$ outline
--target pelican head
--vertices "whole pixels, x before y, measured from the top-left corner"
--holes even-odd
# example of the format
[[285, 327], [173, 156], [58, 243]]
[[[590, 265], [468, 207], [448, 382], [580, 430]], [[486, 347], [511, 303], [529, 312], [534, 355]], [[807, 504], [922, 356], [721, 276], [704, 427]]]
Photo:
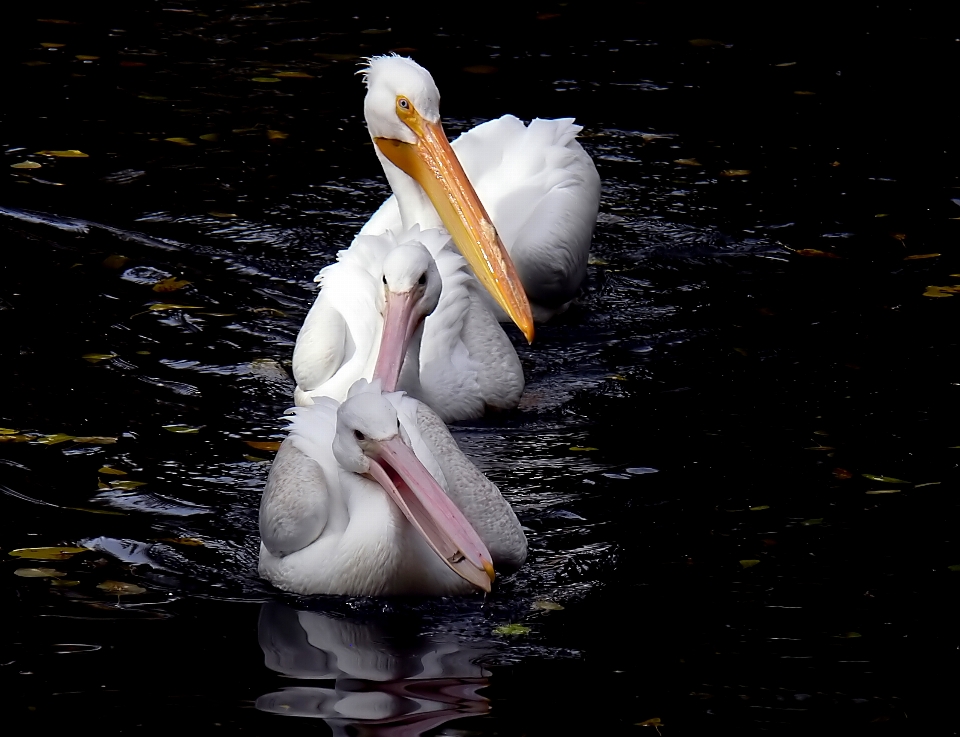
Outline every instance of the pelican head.
[[382, 278], [384, 302], [384, 321], [379, 353], [373, 376], [382, 380], [384, 391], [395, 391], [407, 349], [426, 316], [432, 313], [439, 303], [442, 285], [441, 278], [435, 260], [426, 247], [419, 243], [408, 243], [399, 246], [390, 252], [384, 261]]
[[[531, 342], [535, 333], [530, 305], [513, 263], [493, 224], [449, 143], [442, 127], [439, 114], [439, 93], [431, 74], [410, 59], [392, 55], [370, 58], [364, 75], [367, 89], [364, 110], [368, 129], [386, 167], [391, 164], [416, 182], [429, 199], [447, 230], [479, 280]], [[397, 191], [398, 203], [403, 194]]]
[[333, 455], [344, 470], [364, 477], [383, 489], [427, 543], [448, 567], [461, 577], [484, 591], [489, 591], [494, 575], [491, 555], [476, 531], [419, 460], [410, 446], [395, 409], [380, 391], [380, 383], [361, 380], [351, 388], [349, 398], [338, 408], [336, 432], [333, 443]]

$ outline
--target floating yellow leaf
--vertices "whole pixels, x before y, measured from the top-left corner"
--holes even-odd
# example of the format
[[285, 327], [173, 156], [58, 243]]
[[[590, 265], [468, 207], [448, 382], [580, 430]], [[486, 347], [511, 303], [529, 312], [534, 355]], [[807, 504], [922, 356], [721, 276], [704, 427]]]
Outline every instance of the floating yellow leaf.
[[[156, 95], [140, 94], [142, 95], [138, 95], [139, 98], [152, 101], [162, 101], [168, 99], [164, 96]], [[158, 139], [150, 139], [153, 140], [160, 140]]]
[[213, 217], [222, 218], [236, 218], [238, 214], [219, 211], [209, 211], [207, 214]]
[[100, 361], [110, 359], [116, 357], [117, 354], [87, 353], [89, 354], [83, 354], [82, 358], [87, 361], [92, 363], [96, 363]]
[[251, 80], [255, 82], [266, 83], [271, 83], [280, 82], [280, 79], [276, 77], [255, 77]]
[[288, 138], [289, 134], [285, 132], [277, 130], [268, 129], [266, 132], [268, 140], [282, 140]]
[[148, 590], [135, 584], [117, 581], [109, 580], [97, 585], [98, 588], [114, 595], [135, 595], [144, 593]]
[[214, 142], [219, 140], [219, 133], [209, 133], [205, 134], [199, 136], [200, 139], [207, 141]]
[[849, 631], [851, 632], [845, 632], [842, 636], [842, 637], [847, 638], [859, 638], [863, 636], [859, 633], [854, 631]]
[[169, 277], [156, 283], [152, 286], [153, 291], [163, 293], [175, 291], [180, 289], [192, 283], [191, 281], [177, 279], [176, 277]]
[[682, 158], [681, 159], [673, 160], [675, 164], [688, 166], [699, 167], [703, 165], [696, 159], [694, 158]]
[[870, 490], [865, 492], [865, 494], [872, 495], [890, 494], [897, 493], [901, 493], [902, 489], [882, 489], [880, 490]]
[[193, 146], [197, 145], [197, 144], [184, 137], [168, 137], [163, 140], [175, 143], [182, 146]]
[[123, 268], [130, 260], [128, 257], [121, 255], [114, 254], [105, 258], [102, 263], [105, 268], [116, 269]]
[[948, 566], [948, 569], [955, 572], [960, 571], [960, 564], [954, 564], [956, 565], [952, 565]]
[[744, 177], [749, 175], [752, 173], [751, 170], [743, 169], [726, 169], [719, 172], [720, 176], [729, 177]]
[[530, 634], [531, 628], [521, 624], [506, 624], [493, 628], [493, 634], [512, 636]]
[[746, 559], [739, 561], [743, 568], [749, 568], [758, 565], [760, 562], [760, 560], [754, 559]]
[[101, 473], [109, 475], [127, 475], [127, 472], [122, 470], [106, 466], [104, 466], [98, 469], [98, 473]]
[[50, 445], [57, 444], [75, 439], [75, 436], [59, 433], [48, 435], [35, 438], [34, 442]]
[[813, 257], [837, 259], [840, 258], [837, 254], [817, 249], [812, 249], [806, 248], [804, 249], [797, 249], [793, 251], [795, 254], [806, 257]]
[[909, 481], [905, 481], [897, 478], [863, 473], [865, 474], [861, 474], [863, 477], [873, 481], [898, 484], [910, 483]]
[[298, 71], [282, 71], [278, 72], [274, 72], [276, 77], [285, 78], [289, 78], [310, 79], [314, 78], [313, 75], [304, 72]]
[[10, 556], [38, 560], [65, 560], [79, 553], [86, 552], [88, 548], [78, 547], [60, 546], [58, 547], [36, 547], [15, 549], [9, 553]]
[[812, 519], [809, 519], [799, 523], [803, 526], [812, 526], [822, 524], [824, 518], [816, 518]]
[[636, 723], [636, 726], [649, 726], [658, 727], [663, 726], [662, 722], [660, 718], [652, 718], [642, 722]]
[[176, 309], [203, 309], [203, 306], [194, 306], [178, 304], [164, 303], [157, 303], [149, 306], [149, 311], [162, 311]]
[[584, 452], [595, 451], [599, 449], [595, 447], [585, 446], [572, 446], [568, 448], [570, 451], [579, 452]]
[[80, 584], [80, 581], [75, 580], [63, 579], [58, 578], [51, 581], [51, 585], [55, 586], [70, 587], [76, 586]]
[[941, 484], [941, 482], [925, 482], [927, 483], [916, 484], [913, 488], [918, 488]]
[[60, 43], [43, 42], [39, 44], [44, 48], [62, 48], [67, 44]]
[[39, 155], [45, 155], [63, 158], [87, 158], [89, 155], [73, 148], [68, 150], [46, 150], [35, 152]]
[[259, 450], [272, 451], [277, 451], [279, 448], [282, 441], [244, 441], [249, 446]]
[[30, 578], [55, 578], [67, 575], [63, 572], [52, 568], [19, 568], [14, 571], [14, 575]]
[[928, 285], [922, 296], [939, 298], [944, 297], [951, 297], [956, 293], [960, 292], [960, 288], [956, 286], [940, 286]]
[[13, 443], [26, 442], [30, 440], [34, 439], [35, 436], [19, 434], [15, 434], [9, 435], [0, 435], [0, 442], [9, 442]]
[[170, 432], [178, 434], [194, 434], [199, 432], [200, 428], [181, 425], [166, 425], [162, 428]]
[[6, 428], [0, 428], [0, 435], [13, 435], [18, 434], [18, 431], [14, 429]]
[[[123, 512], [101, 508], [79, 507], [63, 507], [65, 509], [103, 515], [122, 516], [127, 516], [127, 514]], [[97, 488], [104, 489], [108, 489], [112, 487], [100, 482]]]
[[11, 168], [20, 169], [37, 169], [42, 167], [41, 163], [31, 161], [18, 162], [20, 163], [10, 164]]
[[904, 260], [915, 260], [933, 258], [939, 257], [942, 255], [939, 253], [929, 253], [927, 254], [915, 254], [904, 257], [903, 261]]
[[765, 510], [770, 508], [770, 506], [768, 505], [758, 505], [749, 508], [750, 511], [760, 511]]
[[77, 443], [103, 445], [108, 444], [115, 444], [119, 439], [115, 437], [103, 436], [78, 436], [72, 439]]
[[796, 65], [796, 62], [786, 62], [782, 63], [774, 64], [774, 66], [779, 67], [787, 67]]
[[92, 55], [76, 55], [75, 58], [79, 60], [86, 61], [98, 60], [101, 57]]
[[539, 600], [532, 603], [532, 608], [541, 610], [552, 611], [564, 610], [563, 606], [555, 602], [547, 600]]

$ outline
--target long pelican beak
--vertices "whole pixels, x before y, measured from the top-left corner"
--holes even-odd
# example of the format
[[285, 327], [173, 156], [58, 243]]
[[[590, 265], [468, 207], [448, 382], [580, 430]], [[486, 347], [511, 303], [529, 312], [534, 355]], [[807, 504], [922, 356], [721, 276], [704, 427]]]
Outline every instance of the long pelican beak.
[[462, 578], [486, 592], [490, 591], [495, 575], [490, 554], [475, 530], [417, 458], [413, 451], [398, 437], [380, 442], [378, 457], [371, 460], [368, 476], [384, 488], [403, 513], [447, 566]]
[[380, 378], [382, 382], [382, 391], [389, 392], [395, 391], [408, 346], [419, 323], [420, 317], [415, 310], [416, 302], [413, 291], [398, 293], [386, 290], [385, 296], [386, 308], [379, 352], [373, 375], [373, 379]]
[[450, 145], [439, 122], [433, 123], [423, 118], [412, 107], [402, 115], [403, 122], [417, 135], [416, 144], [390, 138], [376, 137], [374, 142], [387, 159], [419, 183], [430, 199], [449, 233], [479, 280], [522, 331], [529, 343], [534, 339], [534, 327], [531, 309], [524, 289], [511, 259], [477, 194]]

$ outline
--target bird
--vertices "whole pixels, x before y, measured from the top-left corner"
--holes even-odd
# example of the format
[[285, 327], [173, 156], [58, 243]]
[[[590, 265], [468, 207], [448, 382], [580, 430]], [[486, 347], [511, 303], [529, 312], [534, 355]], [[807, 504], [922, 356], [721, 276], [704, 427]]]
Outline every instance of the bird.
[[[374, 234], [418, 224], [423, 228], [445, 227], [500, 309], [499, 319], [515, 321], [530, 342], [533, 336], [532, 320], [541, 323], [568, 309], [585, 278], [591, 240], [598, 215], [601, 183], [594, 162], [575, 138], [582, 129], [571, 119], [533, 119], [528, 126], [511, 114], [480, 124], [448, 143], [439, 115], [439, 91], [430, 73], [411, 59], [394, 54], [368, 58], [363, 73], [366, 86], [364, 113], [368, 130], [393, 194], [361, 229], [360, 234]], [[513, 279], [519, 277], [524, 294], [515, 293]], [[528, 301], [532, 310], [526, 314], [523, 303]]]
[[456, 595], [490, 590], [496, 568], [515, 571], [526, 559], [527, 541], [515, 513], [497, 488], [461, 452], [441, 419], [424, 404], [400, 392], [383, 392], [380, 380], [355, 382], [342, 405], [325, 396], [309, 407], [296, 408], [288, 437], [282, 442], [268, 476], [259, 511], [260, 547], [259, 574], [276, 587], [293, 593], [370, 596], [413, 595]]
[[361, 235], [316, 277], [322, 287], [298, 334], [293, 356], [296, 405], [307, 406], [323, 395], [342, 402], [356, 379], [380, 378], [386, 391], [403, 390], [428, 404], [445, 422], [481, 417], [488, 409], [505, 410], [517, 407], [524, 387], [523, 370], [514, 346], [490, 310], [483, 289], [445, 231], [435, 229], [422, 230], [416, 225], [398, 235], [389, 230], [377, 235]]

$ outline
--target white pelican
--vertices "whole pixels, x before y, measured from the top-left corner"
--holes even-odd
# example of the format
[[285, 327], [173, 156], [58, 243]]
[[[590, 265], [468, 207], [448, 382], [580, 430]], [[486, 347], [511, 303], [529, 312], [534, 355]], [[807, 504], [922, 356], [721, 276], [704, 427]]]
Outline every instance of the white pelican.
[[343, 405], [321, 397], [313, 406], [297, 409], [289, 437], [282, 443], [270, 472], [260, 507], [260, 575], [279, 588], [301, 594], [380, 595], [450, 595], [490, 589], [495, 565], [509, 569], [519, 567], [526, 558], [526, 540], [515, 514], [498, 490], [462, 453], [440, 419], [425, 405], [401, 393], [380, 393], [380, 381], [356, 383]]
[[[375, 234], [419, 224], [421, 228], [446, 227], [465, 258], [501, 308], [532, 341], [533, 330], [523, 304], [529, 296], [534, 320], [543, 321], [567, 308], [585, 277], [589, 248], [599, 208], [600, 180], [593, 161], [574, 138], [582, 128], [569, 119], [534, 119], [528, 127], [512, 114], [481, 124], [448, 143], [439, 118], [439, 93], [430, 73], [410, 59], [393, 55], [370, 58], [364, 71], [367, 90], [364, 105], [365, 118], [376, 151], [394, 193], [364, 226], [360, 234]], [[512, 261], [526, 294], [515, 292]]]
[[302, 325], [294, 351], [295, 402], [304, 407], [323, 395], [342, 402], [356, 379], [381, 377], [385, 391], [400, 389], [427, 403], [445, 422], [482, 416], [487, 408], [508, 409], [517, 406], [524, 386], [522, 369], [514, 347], [487, 306], [483, 290], [445, 232], [434, 229], [422, 231], [416, 226], [396, 237], [389, 231], [377, 236], [358, 236], [350, 248], [338, 253], [338, 261], [320, 271], [321, 291]]

